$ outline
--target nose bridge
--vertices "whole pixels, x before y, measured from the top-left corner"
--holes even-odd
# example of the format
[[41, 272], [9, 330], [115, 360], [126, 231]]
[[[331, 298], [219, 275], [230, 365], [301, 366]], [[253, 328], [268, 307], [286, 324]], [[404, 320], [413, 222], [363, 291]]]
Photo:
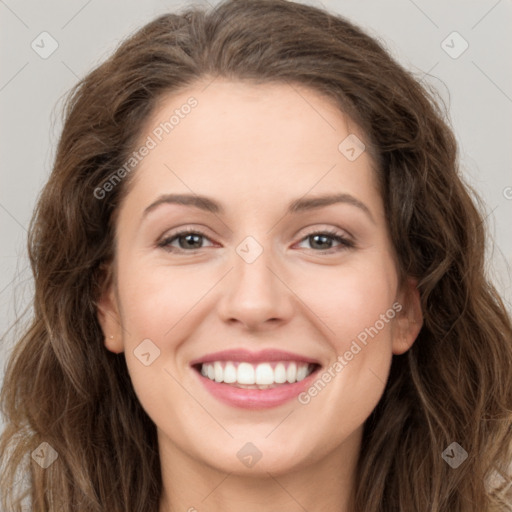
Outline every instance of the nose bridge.
[[277, 276], [279, 272], [276, 269], [276, 258], [273, 258], [273, 252], [268, 239], [265, 247], [253, 237], [248, 236], [236, 247], [233, 262], [234, 267], [223, 291], [220, 308], [220, 312], [225, 319], [236, 319], [245, 324], [251, 324], [255, 325], [271, 319], [285, 319], [291, 312], [290, 292]]
[[276, 279], [275, 275], [270, 271], [269, 267], [272, 268], [272, 260], [276, 260], [272, 256], [272, 250], [267, 240], [265, 246], [253, 237], [248, 235], [237, 247], [236, 250], [237, 256], [234, 258], [235, 270], [232, 283], [233, 291], [238, 295], [238, 299], [249, 300], [255, 303], [259, 303], [268, 302], [271, 297], [275, 297]]

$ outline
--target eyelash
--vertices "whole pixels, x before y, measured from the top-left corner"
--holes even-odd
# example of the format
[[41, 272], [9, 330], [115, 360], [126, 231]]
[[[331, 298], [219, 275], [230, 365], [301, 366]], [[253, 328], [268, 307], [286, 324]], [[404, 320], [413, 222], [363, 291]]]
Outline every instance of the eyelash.
[[[340, 243], [340, 246], [331, 248], [323, 251], [312, 249], [311, 250], [320, 255], [337, 253], [337, 252], [355, 247], [354, 242], [342, 235], [337, 231], [333, 229], [332, 230], [326, 229], [328, 230], [316, 231], [307, 234], [299, 241], [302, 242], [315, 235], [324, 235]], [[203, 249], [202, 248], [187, 250], [179, 248], [173, 247], [169, 244], [173, 241], [176, 240], [185, 235], [196, 235], [209, 240], [208, 236], [202, 232], [192, 229], [186, 229], [168, 236], [158, 242], [157, 246], [169, 252], [182, 253], [191, 253]]]

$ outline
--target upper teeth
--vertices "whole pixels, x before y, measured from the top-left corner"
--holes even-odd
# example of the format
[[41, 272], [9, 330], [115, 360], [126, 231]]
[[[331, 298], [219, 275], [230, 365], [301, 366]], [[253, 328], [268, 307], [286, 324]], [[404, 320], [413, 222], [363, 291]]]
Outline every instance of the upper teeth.
[[307, 363], [297, 362], [283, 362], [271, 363], [267, 362], [254, 365], [247, 362], [226, 362], [217, 361], [209, 363], [203, 363], [201, 366], [201, 375], [217, 382], [232, 383], [236, 383], [246, 385], [266, 385], [298, 382], [304, 379], [310, 373], [310, 365]]

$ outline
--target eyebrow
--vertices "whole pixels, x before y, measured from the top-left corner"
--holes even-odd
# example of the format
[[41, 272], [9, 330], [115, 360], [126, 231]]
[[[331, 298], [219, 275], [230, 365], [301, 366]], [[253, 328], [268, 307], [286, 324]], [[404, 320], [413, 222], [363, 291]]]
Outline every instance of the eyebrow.
[[[375, 219], [367, 206], [361, 201], [350, 194], [342, 193], [333, 194], [307, 198], [299, 198], [289, 203], [287, 210], [287, 214], [295, 214], [320, 208], [335, 204], [342, 203], [354, 206], [365, 212], [370, 219], [375, 223]], [[166, 194], [159, 197], [144, 210], [143, 217], [144, 217], [159, 206], [163, 204], [177, 204], [197, 208], [215, 214], [225, 214], [225, 211], [222, 205], [213, 199], [205, 196], [186, 194]]]

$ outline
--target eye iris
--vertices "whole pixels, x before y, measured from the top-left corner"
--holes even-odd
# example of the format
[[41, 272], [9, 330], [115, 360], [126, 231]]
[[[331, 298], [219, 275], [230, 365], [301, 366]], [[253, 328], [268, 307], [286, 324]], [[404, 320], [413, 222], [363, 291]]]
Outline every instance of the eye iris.
[[[202, 236], [201, 235], [190, 233], [192, 234], [182, 235], [178, 237], [179, 241], [179, 244], [181, 248], [190, 248], [194, 243], [194, 238], [196, 241], [196, 246], [193, 246], [192, 248], [196, 248], [200, 248]], [[187, 244], [183, 244], [180, 242], [185, 239]], [[190, 243], [192, 245], [186, 245]]]
[[321, 240], [320, 244], [324, 244], [328, 243], [329, 247], [325, 247], [325, 245], [317, 248], [322, 249], [330, 248], [332, 244], [332, 237], [320, 234], [310, 235], [310, 241], [314, 239], [314, 241], [311, 245], [314, 249], [316, 244], [316, 239], [320, 239]]

